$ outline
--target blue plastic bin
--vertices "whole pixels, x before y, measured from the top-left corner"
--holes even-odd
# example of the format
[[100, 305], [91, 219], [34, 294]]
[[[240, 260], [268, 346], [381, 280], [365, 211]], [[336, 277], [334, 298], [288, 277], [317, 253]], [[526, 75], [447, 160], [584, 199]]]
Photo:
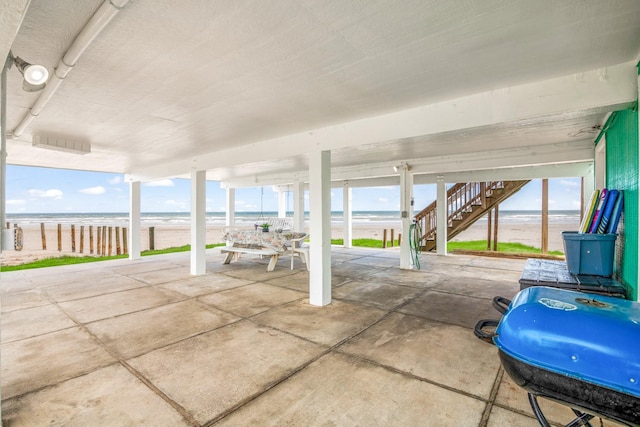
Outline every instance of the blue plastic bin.
[[568, 269], [571, 274], [592, 275], [611, 277], [613, 270], [615, 243], [618, 234], [599, 234], [581, 233], [570, 231], [562, 232]]

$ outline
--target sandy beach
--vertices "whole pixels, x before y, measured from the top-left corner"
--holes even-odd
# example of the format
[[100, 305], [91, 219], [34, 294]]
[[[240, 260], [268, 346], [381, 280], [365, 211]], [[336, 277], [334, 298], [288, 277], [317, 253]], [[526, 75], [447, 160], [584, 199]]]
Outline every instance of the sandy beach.
[[[40, 224], [18, 224], [23, 230], [23, 249], [19, 251], [4, 250], [1, 257], [1, 265], [16, 265], [41, 259], [63, 255], [90, 255], [88, 229], [86, 225], [82, 253], [80, 253], [80, 227], [76, 225], [76, 251], [72, 251], [70, 226], [65, 224], [62, 228], [62, 250], [58, 251], [57, 224], [45, 224], [46, 243], [47, 249], [43, 251]], [[541, 224], [521, 223], [503, 223], [499, 224], [499, 242], [516, 242], [536, 247], [541, 247]], [[190, 243], [190, 230], [188, 226], [167, 226], [155, 226], [155, 249], [160, 249], [185, 245]], [[382, 240], [384, 229], [393, 229], [396, 237], [401, 231], [400, 222], [381, 222], [353, 223], [353, 239], [370, 238]], [[549, 250], [563, 251], [561, 231], [577, 230], [579, 223], [550, 223], [549, 228]], [[487, 228], [486, 223], [480, 221], [451, 240], [454, 241], [479, 240], [486, 240], [487, 234]], [[209, 226], [207, 228], [207, 243], [221, 243], [223, 234], [222, 226]], [[149, 227], [142, 227], [141, 250], [149, 250]], [[343, 238], [343, 229], [341, 224], [335, 222], [332, 226], [332, 238]], [[112, 255], [116, 253], [115, 235], [112, 239]], [[95, 252], [96, 239], [94, 235], [94, 254]]]

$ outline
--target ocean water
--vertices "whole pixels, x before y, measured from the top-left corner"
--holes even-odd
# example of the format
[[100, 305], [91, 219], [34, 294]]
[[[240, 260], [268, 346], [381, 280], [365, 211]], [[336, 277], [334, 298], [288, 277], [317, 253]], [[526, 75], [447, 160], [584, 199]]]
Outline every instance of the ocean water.
[[[124, 225], [128, 223], [128, 213], [44, 213], [16, 214], [6, 213], [6, 221], [12, 224], [24, 225], [44, 223], [90, 225]], [[186, 225], [190, 224], [190, 212], [162, 212], [160, 213], [141, 213], [141, 222], [143, 226], [157, 226], [170, 225], [175, 226]], [[352, 216], [354, 224], [363, 223], [401, 223], [400, 213], [396, 211], [353, 211]], [[498, 220], [502, 223], [541, 223], [541, 211], [530, 211], [500, 210]], [[240, 226], [261, 223], [273, 217], [278, 217], [277, 212], [235, 212], [236, 224]], [[580, 211], [575, 210], [549, 211], [549, 223], [580, 223]], [[225, 225], [225, 212], [208, 212], [207, 217], [207, 225]], [[339, 223], [343, 222], [343, 212], [332, 212], [332, 222]], [[487, 222], [486, 215], [478, 222]], [[287, 216], [291, 217], [292, 213], [288, 211]], [[308, 211], [305, 216], [308, 221]]]

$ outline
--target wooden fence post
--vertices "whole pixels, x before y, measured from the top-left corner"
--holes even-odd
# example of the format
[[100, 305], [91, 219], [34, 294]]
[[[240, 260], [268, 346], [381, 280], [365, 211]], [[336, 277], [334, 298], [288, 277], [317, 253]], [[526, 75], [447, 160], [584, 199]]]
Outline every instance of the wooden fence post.
[[383, 232], [383, 249], [387, 247], [387, 229], [384, 229]]
[[101, 254], [101, 249], [102, 247], [101, 242], [102, 232], [102, 228], [103, 227], [99, 226], [97, 228], [97, 238], [96, 253], [99, 257]]
[[61, 224], [58, 224], [57, 227], [57, 233], [58, 247], [58, 251], [62, 251], [62, 235]]
[[155, 250], [155, 246], [154, 242], [155, 238], [155, 227], [151, 226], [153, 227], [149, 227], [149, 250]]
[[89, 227], [89, 246], [90, 254], [93, 254], [94, 252], [94, 242], [93, 227], [91, 224]]
[[81, 225], [80, 228], [80, 235], [79, 250], [81, 254], [83, 253], [84, 249], [84, 225]]
[[394, 245], [394, 231], [395, 231], [394, 229], [390, 229], [390, 246], [393, 247]]
[[71, 227], [71, 250], [74, 254], [76, 250], [75, 227], [76, 226], [72, 224]]
[[120, 237], [120, 227], [116, 226], [115, 229], [115, 236], [116, 250], [116, 254], [119, 255], [121, 254]]
[[107, 236], [106, 237], [107, 232], [107, 228], [108, 227], [104, 226], [102, 228], [102, 246], [101, 250], [102, 256], [105, 256], [106, 252]]
[[125, 254], [128, 254], [128, 245], [127, 228], [123, 226], [122, 231], [123, 250], [124, 255]]
[[498, 251], [498, 232], [499, 212], [499, 205], [495, 205], [497, 206], [494, 209], [494, 215], [495, 213], [494, 222], [494, 230], [493, 247], [493, 251]]
[[492, 210], [489, 210], [487, 214], [487, 251], [491, 251], [491, 245], [492, 235], [491, 233], [492, 229]]
[[43, 223], [41, 223], [41, 230], [42, 248], [44, 250], [46, 250], [46, 241], [45, 224]]
[[108, 256], [111, 256], [112, 254], [112, 234], [113, 228], [114, 227], [110, 226], [108, 228]]

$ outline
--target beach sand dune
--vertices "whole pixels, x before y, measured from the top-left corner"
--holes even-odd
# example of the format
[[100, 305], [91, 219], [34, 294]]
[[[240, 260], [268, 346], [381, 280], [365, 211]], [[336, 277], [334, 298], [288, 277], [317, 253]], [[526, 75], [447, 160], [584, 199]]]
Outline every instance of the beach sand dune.
[[[62, 250], [58, 252], [57, 224], [45, 224], [46, 244], [47, 250], [42, 249], [41, 229], [39, 224], [18, 224], [23, 230], [23, 249], [19, 251], [3, 251], [1, 258], [2, 265], [14, 265], [62, 255], [90, 255], [88, 226], [85, 226], [83, 253], [80, 253], [80, 227], [76, 225], [76, 250], [72, 253], [71, 230], [69, 225], [62, 226]], [[536, 247], [541, 247], [541, 224], [521, 223], [500, 223], [499, 228], [499, 242], [516, 242]], [[155, 226], [155, 249], [162, 249], [190, 244], [190, 226], [167, 226]], [[384, 229], [393, 229], [396, 237], [401, 231], [400, 221], [394, 222], [353, 223], [353, 239], [368, 238], [382, 240]], [[579, 228], [579, 223], [551, 223], [549, 227], [549, 250], [563, 252], [562, 231], [575, 231]], [[452, 241], [487, 240], [487, 223], [478, 222], [454, 238]], [[222, 243], [223, 227], [207, 225], [207, 243]], [[142, 237], [141, 250], [149, 250], [149, 228], [144, 226], [141, 230]], [[343, 225], [335, 222], [332, 226], [332, 238], [343, 238]], [[116, 239], [112, 236], [112, 254], [116, 254]], [[94, 234], [94, 255], [97, 240]], [[120, 245], [124, 245], [121, 236]]]

